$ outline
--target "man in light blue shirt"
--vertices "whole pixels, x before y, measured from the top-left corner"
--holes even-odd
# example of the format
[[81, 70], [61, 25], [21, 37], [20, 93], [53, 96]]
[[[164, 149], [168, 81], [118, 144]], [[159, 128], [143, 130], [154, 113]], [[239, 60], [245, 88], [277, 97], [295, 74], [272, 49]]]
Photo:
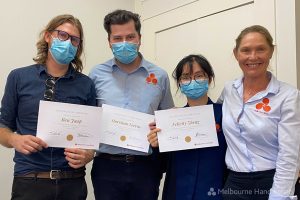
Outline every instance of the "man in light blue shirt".
[[[108, 34], [109, 45], [115, 57], [102, 64], [95, 66], [90, 73], [90, 78], [94, 81], [96, 89], [98, 105], [106, 104], [150, 114], [154, 114], [154, 110], [168, 109], [174, 107], [174, 105], [171, 94], [168, 76], [164, 70], [145, 60], [139, 50], [141, 39], [140, 31], [141, 27], [139, 15], [125, 10], [117, 10], [105, 16], [104, 23], [104, 27]], [[131, 150], [104, 144], [100, 144], [99, 150], [94, 160], [92, 171], [92, 178], [94, 189], [95, 199], [142, 200], [154, 200], [158, 198], [160, 180], [162, 176], [162, 167], [163, 163], [157, 149], [150, 150], [148, 154], [141, 152]]]

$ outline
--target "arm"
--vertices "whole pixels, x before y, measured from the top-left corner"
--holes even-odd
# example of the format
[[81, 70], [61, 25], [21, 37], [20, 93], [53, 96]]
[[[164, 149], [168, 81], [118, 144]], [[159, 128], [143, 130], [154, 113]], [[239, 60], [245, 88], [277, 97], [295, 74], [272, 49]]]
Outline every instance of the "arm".
[[170, 84], [169, 79], [167, 74], [165, 74], [165, 76], [163, 84], [163, 88], [162, 92], [163, 90], [162, 98], [158, 107], [158, 110], [162, 110], [172, 108], [174, 107], [174, 104], [170, 88]]
[[217, 103], [218, 103], [222, 104], [224, 100], [225, 92], [225, 87], [222, 91], [222, 92], [218, 99], [217, 98]]
[[13, 136], [14, 133], [8, 128], [3, 125], [1, 125], [2, 127], [0, 129], [0, 144], [8, 148], [13, 148], [13, 147], [11, 143]]
[[294, 187], [298, 176], [300, 159], [299, 157], [300, 147], [300, 95], [298, 91], [292, 93], [290, 93], [284, 103], [283, 103], [281, 119], [278, 125], [278, 136], [279, 150], [276, 163], [276, 173], [275, 173], [273, 185], [270, 191], [269, 200], [281, 200], [298, 199], [294, 194]]
[[4, 146], [10, 148], [14, 148], [19, 152], [27, 155], [41, 150], [48, 147], [47, 144], [40, 139], [34, 136], [30, 135], [20, 135], [11, 131], [9, 128], [0, 128], [0, 143]]
[[21, 135], [13, 132], [17, 129], [16, 124], [18, 104], [19, 104], [18, 97], [18, 89], [17, 91], [18, 83], [18, 74], [13, 70], [8, 76], [4, 94], [3, 98], [1, 102], [0, 123], [0, 144], [6, 147], [11, 148], [15, 148], [19, 152], [26, 154], [29, 154], [38, 151], [43, 149], [41, 148], [47, 148], [47, 144], [40, 139], [34, 136], [30, 135]]

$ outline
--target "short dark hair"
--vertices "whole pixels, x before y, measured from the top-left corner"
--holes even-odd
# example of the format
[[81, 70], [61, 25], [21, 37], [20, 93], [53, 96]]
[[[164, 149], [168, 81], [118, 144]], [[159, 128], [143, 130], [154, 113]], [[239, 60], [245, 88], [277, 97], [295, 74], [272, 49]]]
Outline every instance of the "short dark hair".
[[187, 63], [190, 68], [191, 73], [193, 68], [193, 63], [198, 63], [208, 77], [209, 78], [209, 82], [214, 81], [215, 75], [212, 67], [208, 60], [203, 56], [201, 55], [196, 55], [192, 54], [183, 58], [177, 65], [172, 74], [172, 76], [175, 80], [178, 88], [180, 87], [180, 78], [182, 74], [184, 67]]
[[111, 31], [111, 25], [115, 25], [117, 24], [122, 25], [127, 23], [133, 20], [135, 25], [135, 28], [139, 35], [141, 35], [140, 30], [141, 32], [141, 28], [140, 15], [137, 14], [130, 11], [124, 10], [116, 10], [106, 15], [104, 19], [104, 27], [107, 33], [108, 33], [108, 37], [110, 37]]

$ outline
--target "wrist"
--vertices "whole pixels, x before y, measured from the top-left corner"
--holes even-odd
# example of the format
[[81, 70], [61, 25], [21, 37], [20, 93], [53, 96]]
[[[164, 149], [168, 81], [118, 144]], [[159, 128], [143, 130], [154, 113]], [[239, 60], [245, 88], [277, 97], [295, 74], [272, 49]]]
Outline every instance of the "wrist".
[[20, 136], [19, 135], [15, 133], [10, 133], [8, 137], [7, 143], [7, 147], [12, 148], [14, 148], [14, 144], [16, 140], [16, 137]]

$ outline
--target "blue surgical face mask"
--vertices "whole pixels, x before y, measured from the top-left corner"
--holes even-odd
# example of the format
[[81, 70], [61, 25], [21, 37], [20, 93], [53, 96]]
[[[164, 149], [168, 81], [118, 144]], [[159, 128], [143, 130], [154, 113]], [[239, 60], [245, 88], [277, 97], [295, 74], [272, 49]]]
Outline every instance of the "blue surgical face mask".
[[134, 61], [135, 59], [138, 55], [138, 50], [137, 52], [138, 45], [134, 43], [124, 42], [120, 42], [116, 43], [113, 43], [112, 46], [112, 51], [114, 55], [117, 60], [124, 64], [128, 64]]
[[55, 61], [59, 64], [66, 65], [64, 64], [68, 64], [75, 58], [77, 51], [77, 47], [73, 46], [70, 40], [62, 41], [57, 38], [53, 38], [52, 43], [50, 48], [50, 52]]
[[181, 92], [187, 96], [188, 98], [193, 99], [197, 99], [201, 97], [207, 93], [208, 89], [208, 80], [196, 80], [198, 81], [192, 80], [190, 84], [186, 85], [185, 84], [181, 84], [180, 87]]

